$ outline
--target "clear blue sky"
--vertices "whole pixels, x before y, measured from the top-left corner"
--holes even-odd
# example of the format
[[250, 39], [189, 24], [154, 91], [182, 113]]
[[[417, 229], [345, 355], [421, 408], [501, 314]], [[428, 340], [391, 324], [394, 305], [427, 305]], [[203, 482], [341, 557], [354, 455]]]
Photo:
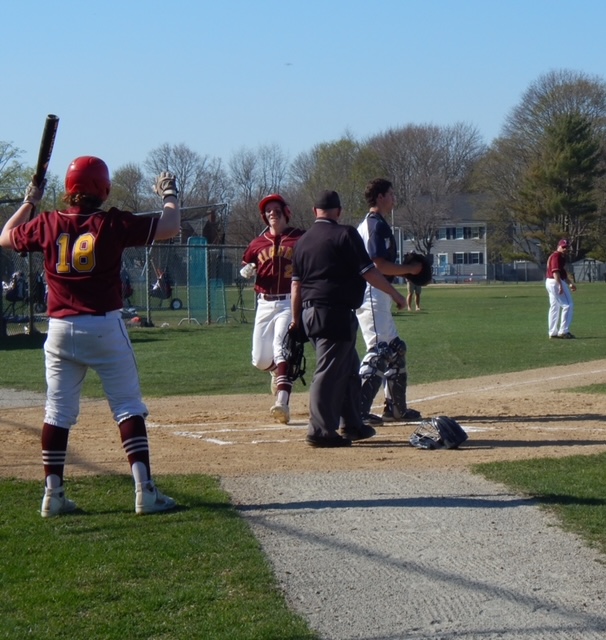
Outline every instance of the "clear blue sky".
[[236, 150], [277, 143], [291, 158], [319, 143], [338, 139], [347, 131], [360, 140], [391, 127], [412, 124], [447, 125], [464, 122], [476, 126], [487, 144], [498, 135], [506, 117], [532, 82], [551, 70], [567, 69], [606, 79], [606, 2], [602, 0], [279, 0], [51, 0], [14, 0], [3, 3], [1, 71], [3, 98], [0, 138], [24, 150], [23, 161], [34, 165], [45, 115], [52, 112], [61, 118], [50, 170], [62, 176], [73, 156], [88, 154], [103, 157], [113, 170], [128, 162], [142, 163], [149, 152], [163, 143], [184, 144], [201, 154], [228, 159]]

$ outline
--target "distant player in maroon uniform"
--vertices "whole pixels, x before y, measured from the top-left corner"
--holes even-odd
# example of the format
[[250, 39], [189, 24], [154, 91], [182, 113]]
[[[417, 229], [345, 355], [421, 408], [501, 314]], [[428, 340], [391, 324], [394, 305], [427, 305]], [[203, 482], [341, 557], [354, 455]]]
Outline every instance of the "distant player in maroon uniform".
[[271, 389], [276, 401], [269, 411], [278, 422], [286, 424], [290, 421], [289, 401], [292, 388], [292, 382], [287, 375], [288, 366], [282, 350], [283, 341], [291, 321], [291, 309], [290, 298], [293, 248], [304, 231], [289, 226], [291, 211], [283, 197], [278, 194], [271, 194], [260, 200], [259, 209], [267, 229], [250, 243], [243, 256], [241, 274], [245, 278], [255, 277], [255, 291], [257, 295], [257, 307], [253, 334], [252, 365], [262, 370], [269, 371], [271, 375]]
[[563, 238], [558, 242], [557, 249], [549, 257], [547, 262], [545, 286], [549, 296], [548, 329], [549, 338], [570, 339], [575, 338], [570, 331], [573, 316], [574, 304], [571, 291], [576, 291], [576, 286], [572, 277], [565, 269], [566, 259], [570, 247], [568, 239]]
[[42, 199], [45, 184], [28, 186], [23, 204], [7, 222], [0, 235], [0, 245], [21, 252], [42, 252], [48, 291], [48, 335], [44, 346], [47, 389], [47, 397], [42, 435], [42, 449], [45, 478], [45, 494], [42, 501], [41, 516], [50, 517], [75, 510], [77, 505], [65, 496], [63, 478], [69, 432], [78, 419], [81, 389], [88, 367], [94, 369], [99, 375], [115, 420], [118, 424], [122, 443], [128, 458], [135, 484], [135, 510], [139, 515], [173, 509], [176, 501], [158, 491], [152, 480], [145, 418], [149, 412], [142, 400], [134, 353], [121, 314], [122, 300], [121, 265], [125, 247], [150, 245], [154, 240], [172, 238], [180, 228], [180, 214], [175, 177], [167, 172], [160, 173], [153, 190], [164, 199], [160, 218], [139, 217], [114, 208], [104, 211], [99, 208], [109, 195], [111, 185], [108, 168], [101, 159], [89, 156], [75, 158], [68, 168], [65, 180], [65, 210], [44, 212], [28, 222], [32, 210]]

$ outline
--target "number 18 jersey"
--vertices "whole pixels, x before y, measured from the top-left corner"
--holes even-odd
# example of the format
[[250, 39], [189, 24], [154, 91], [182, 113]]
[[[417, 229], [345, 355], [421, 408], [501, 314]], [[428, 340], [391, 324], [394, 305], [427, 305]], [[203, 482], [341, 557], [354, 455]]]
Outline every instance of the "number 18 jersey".
[[120, 277], [123, 250], [127, 247], [148, 245], [152, 243], [155, 235], [158, 219], [138, 217], [131, 213], [112, 208], [107, 211], [84, 211], [77, 206], [63, 211], [43, 212], [31, 221], [12, 229], [12, 243], [15, 251], [39, 251], [43, 253], [46, 279], [48, 287], [48, 316], [56, 318], [86, 314], [98, 314], [122, 308], [122, 287]]

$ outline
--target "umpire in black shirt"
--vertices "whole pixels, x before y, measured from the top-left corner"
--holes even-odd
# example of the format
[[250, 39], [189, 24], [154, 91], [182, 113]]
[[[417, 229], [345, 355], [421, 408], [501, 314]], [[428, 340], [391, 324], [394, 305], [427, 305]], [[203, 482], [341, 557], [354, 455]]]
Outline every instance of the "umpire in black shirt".
[[[374, 265], [365, 248], [361, 236], [353, 226], [339, 224], [338, 220], [342, 210], [338, 193], [334, 191], [322, 191], [314, 203], [315, 223], [299, 240], [294, 249], [291, 299], [293, 318], [291, 329], [297, 330], [303, 329], [316, 352], [317, 363], [310, 390], [310, 418], [306, 442], [313, 447], [337, 447], [350, 446], [352, 441], [371, 437], [376, 432], [362, 421], [360, 400], [359, 357], [356, 350], [356, 340], [358, 325], [355, 311], [362, 303], [366, 282], [390, 295], [399, 309], [406, 308], [406, 300], [384, 277]], [[341, 434], [337, 433], [342, 418]]]

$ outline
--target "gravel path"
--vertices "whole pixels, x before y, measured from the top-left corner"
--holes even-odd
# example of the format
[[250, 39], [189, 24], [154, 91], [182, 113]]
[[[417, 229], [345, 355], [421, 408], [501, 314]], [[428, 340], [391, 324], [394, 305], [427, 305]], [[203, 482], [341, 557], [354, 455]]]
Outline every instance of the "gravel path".
[[45, 402], [45, 394], [26, 391], [20, 391], [12, 389], [0, 388], [0, 408], [12, 408], [23, 407], [44, 406]]
[[576, 536], [562, 531], [551, 516], [537, 507], [534, 501], [466, 472], [390, 472], [342, 472], [302, 475], [274, 475], [225, 478], [222, 483], [259, 540], [290, 603], [325, 640], [396, 640], [412, 638], [466, 639], [603, 639], [606, 635], [606, 558], [585, 546]]

